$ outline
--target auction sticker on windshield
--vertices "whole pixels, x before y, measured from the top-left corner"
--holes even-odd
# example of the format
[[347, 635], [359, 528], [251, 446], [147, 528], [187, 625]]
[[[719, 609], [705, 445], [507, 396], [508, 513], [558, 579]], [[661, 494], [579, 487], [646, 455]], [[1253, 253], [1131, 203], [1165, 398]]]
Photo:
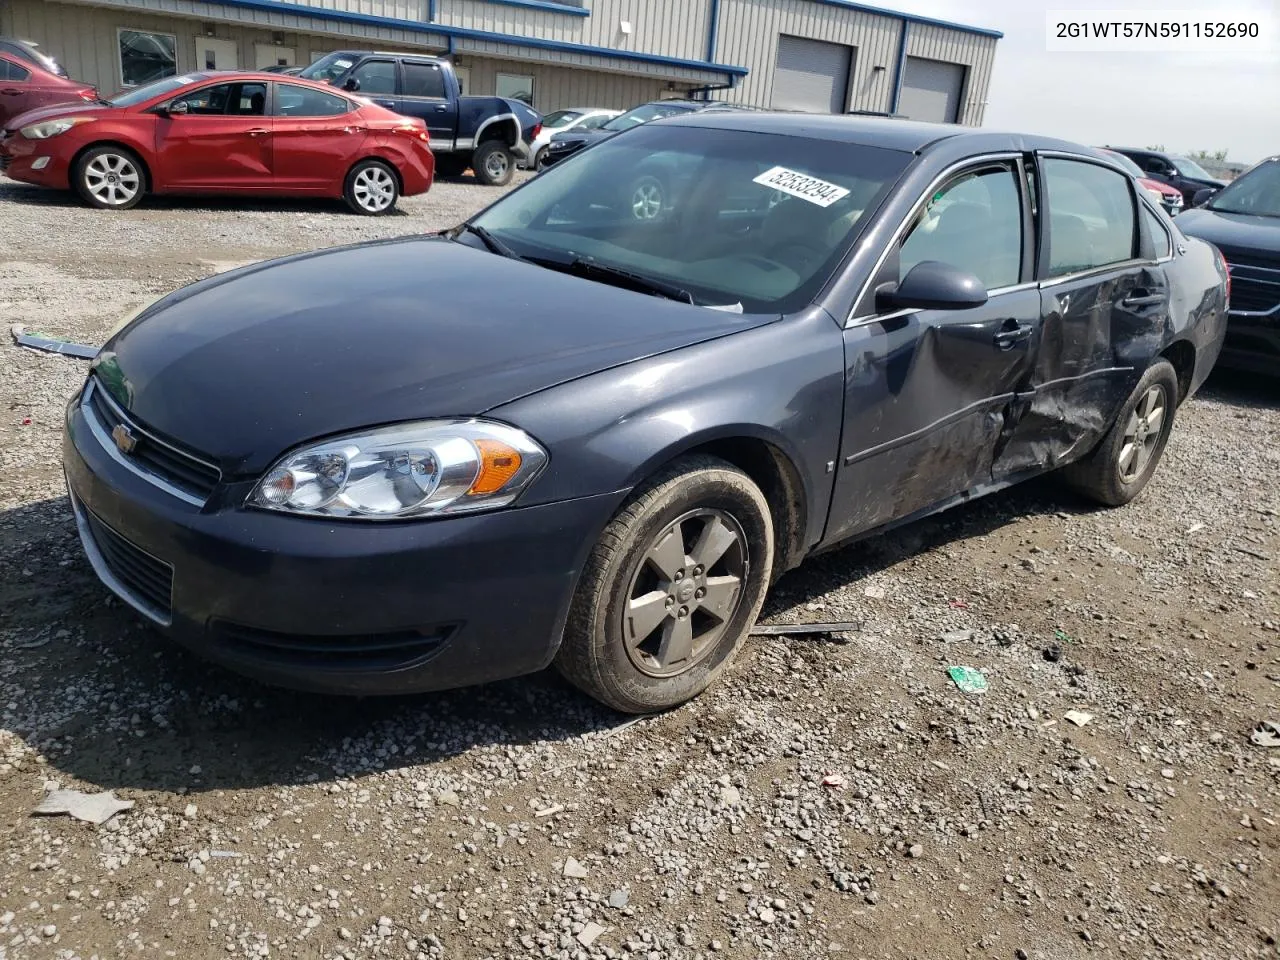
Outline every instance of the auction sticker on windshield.
[[822, 207], [828, 207], [849, 194], [849, 190], [829, 182], [780, 166], [776, 166], [754, 178], [753, 182], [763, 185]]

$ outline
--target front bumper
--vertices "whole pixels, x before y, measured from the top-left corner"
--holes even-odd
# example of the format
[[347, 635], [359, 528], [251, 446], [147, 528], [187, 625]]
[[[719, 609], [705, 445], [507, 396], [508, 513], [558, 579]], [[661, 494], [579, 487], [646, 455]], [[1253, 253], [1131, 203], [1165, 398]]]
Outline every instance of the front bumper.
[[52, 151], [50, 140], [28, 140], [14, 132], [0, 141], [0, 171], [11, 179], [43, 186], [64, 189], [68, 188], [70, 180], [69, 164], [61, 155], [61, 151]]
[[548, 665], [557, 649], [581, 565], [624, 493], [443, 520], [399, 523], [338, 523], [241, 508], [198, 507], [173, 497], [108, 454], [88, 428], [77, 401], [69, 407], [63, 450], [68, 488], [89, 559], [105, 584], [172, 638], [209, 659], [270, 683], [313, 691], [365, 695], [395, 694], [459, 687], [534, 672]]

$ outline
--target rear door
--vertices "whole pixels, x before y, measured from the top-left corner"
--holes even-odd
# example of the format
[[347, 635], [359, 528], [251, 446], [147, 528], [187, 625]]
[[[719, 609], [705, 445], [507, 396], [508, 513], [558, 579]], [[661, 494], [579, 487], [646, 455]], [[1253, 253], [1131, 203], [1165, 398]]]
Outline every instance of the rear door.
[[273, 125], [275, 182], [278, 187], [290, 190], [313, 191], [327, 190], [342, 182], [346, 172], [358, 157], [368, 133], [354, 103], [336, 92], [321, 91], [299, 84], [278, 81], [275, 85]]
[[[156, 126], [156, 178], [161, 189], [194, 190], [226, 190], [263, 189], [271, 186], [272, 168], [271, 120], [267, 110], [268, 84], [261, 81], [236, 81], [210, 85], [183, 94], [170, 101], [170, 114], [159, 116]], [[187, 113], [173, 113], [173, 106], [184, 103]]]
[[37, 104], [32, 103], [31, 96], [32, 89], [31, 78], [31, 71], [13, 59], [0, 54], [0, 126], [11, 118], [32, 108]]
[[1107, 431], [1141, 371], [1161, 347], [1169, 321], [1170, 295], [1163, 264], [1138, 220], [1141, 204], [1132, 178], [1090, 158], [1045, 153], [1035, 156], [1037, 195], [1039, 199], [1041, 333], [1034, 374], [1020, 397], [1013, 423], [997, 459], [994, 472], [997, 479], [1011, 479], [1022, 473], [1052, 469], [1089, 451]]
[[426, 123], [434, 150], [453, 146], [458, 116], [457, 102], [449, 97], [444, 72], [438, 62], [405, 58], [400, 62], [400, 95], [398, 112], [404, 115], [422, 119]]
[[[1033, 368], [1040, 312], [1039, 294], [1032, 279], [1032, 233], [1018, 157], [983, 159], [953, 175], [922, 201], [903, 239], [895, 244], [845, 330], [846, 396], [845, 420], [827, 540], [839, 540], [932, 507], [990, 482], [993, 457], [1010, 407]], [[988, 303], [973, 309], [875, 311], [874, 289], [883, 283], [899, 281], [917, 263], [930, 260], [947, 263], [972, 273], [988, 288]]]

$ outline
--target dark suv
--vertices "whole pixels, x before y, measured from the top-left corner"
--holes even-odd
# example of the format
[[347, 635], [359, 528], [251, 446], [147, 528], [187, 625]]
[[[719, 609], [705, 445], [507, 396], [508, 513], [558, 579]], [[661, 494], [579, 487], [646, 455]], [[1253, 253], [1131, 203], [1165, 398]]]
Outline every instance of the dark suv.
[[1106, 149], [1125, 155], [1131, 159], [1152, 179], [1171, 185], [1182, 192], [1184, 200], [1184, 209], [1192, 207], [1197, 193], [1207, 188], [1220, 190], [1227, 183], [1213, 177], [1193, 161], [1186, 157], [1150, 150], [1108, 146]]

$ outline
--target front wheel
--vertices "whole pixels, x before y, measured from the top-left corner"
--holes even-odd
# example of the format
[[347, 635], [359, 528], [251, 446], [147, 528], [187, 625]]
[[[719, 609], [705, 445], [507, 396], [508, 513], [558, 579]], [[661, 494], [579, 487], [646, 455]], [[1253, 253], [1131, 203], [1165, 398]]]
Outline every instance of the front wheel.
[[136, 206], [146, 191], [146, 182], [142, 164], [138, 157], [129, 150], [114, 145], [91, 148], [77, 160], [72, 175], [73, 186], [85, 202], [99, 209], [125, 210]]
[[344, 187], [344, 198], [351, 209], [358, 214], [376, 216], [387, 214], [394, 208], [399, 196], [399, 185], [394, 173], [384, 162], [368, 159], [356, 164], [347, 175]]
[[472, 160], [472, 168], [478, 180], [485, 185], [504, 186], [510, 182], [514, 174], [515, 160], [510, 150], [502, 141], [490, 140], [482, 143], [476, 150]]
[[556, 666], [569, 681], [593, 697], [622, 712], [644, 714], [672, 708], [698, 695], [727, 668], [756, 620], [768, 586], [773, 559], [774, 533], [767, 501], [751, 479], [729, 463], [706, 455], [677, 460], [643, 487], [605, 529], [588, 560], [572, 604]]
[[1168, 360], [1158, 360], [1148, 368], [1123, 406], [1116, 420], [1097, 448], [1086, 458], [1064, 468], [1064, 479], [1078, 491], [1106, 506], [1121, 506], [1133, 500], [1145, 489], [1156, 469], [1171, 433], [1179, 392], [1177, 375]]

